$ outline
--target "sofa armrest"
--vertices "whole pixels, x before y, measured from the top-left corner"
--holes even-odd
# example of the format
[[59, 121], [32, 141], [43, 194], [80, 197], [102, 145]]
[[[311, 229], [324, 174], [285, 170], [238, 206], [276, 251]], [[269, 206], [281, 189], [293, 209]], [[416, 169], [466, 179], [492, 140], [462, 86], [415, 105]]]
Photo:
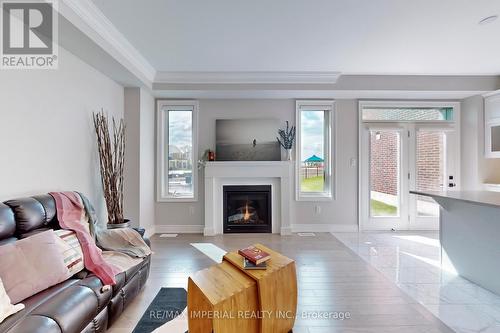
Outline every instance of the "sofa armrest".
[[139, 233], [147, 245], [151, 248], [151, 243], [149, 238], [145, 236], [145, 228], [135, 227], [131, 229], [133, 229]]
[[[139, 233], [139, 234], [146, 244], [151, 248], [151, 243], [148, 237], [145, 236], [145, 228], [135, 227], [133, 228], [126, 228], [134, 230]], [[96, 240], [96, 244], [100, 249], [105, 250], [105, 248], [100, 244], [98, 240]]]

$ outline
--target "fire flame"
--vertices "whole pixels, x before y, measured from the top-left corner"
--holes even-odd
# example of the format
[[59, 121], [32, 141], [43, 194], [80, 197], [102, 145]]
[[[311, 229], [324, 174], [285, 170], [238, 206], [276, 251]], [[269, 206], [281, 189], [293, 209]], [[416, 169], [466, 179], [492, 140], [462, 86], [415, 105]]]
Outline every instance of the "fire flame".
[[248, 203], [247, 201], [245, 208], [244, 219], [244, 220], [248, 220], [250, 219], [250, 215], [249, 210]]

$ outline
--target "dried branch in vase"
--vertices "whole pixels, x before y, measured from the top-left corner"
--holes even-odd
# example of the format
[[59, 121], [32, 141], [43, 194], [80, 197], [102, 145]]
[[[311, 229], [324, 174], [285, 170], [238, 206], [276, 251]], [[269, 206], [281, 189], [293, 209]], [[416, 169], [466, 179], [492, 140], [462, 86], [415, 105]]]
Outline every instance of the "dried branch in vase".
[[296, 127], [294, 126], [289, 127], [289, 123], [290, 122], [286, 121], [286, 129], [279, 129], [278, 132], [281, 138], [277, 138], [277, 140], [282, 147], [287, 150], [292, 149], [295, 138], [296, 132]]
[[110, 131], [108, 117], [102, 112], [93, 114], [93, 121], [97, 139], [97, 145], [99, 156], [101, 177], [104, 195], [107, 208], [109, 224], [116, 224], [124, 222], [123, 209], [124, 172], [125, 150], [125, 124], [123, 119], [116, 121], [112, 117], [112, 134]]

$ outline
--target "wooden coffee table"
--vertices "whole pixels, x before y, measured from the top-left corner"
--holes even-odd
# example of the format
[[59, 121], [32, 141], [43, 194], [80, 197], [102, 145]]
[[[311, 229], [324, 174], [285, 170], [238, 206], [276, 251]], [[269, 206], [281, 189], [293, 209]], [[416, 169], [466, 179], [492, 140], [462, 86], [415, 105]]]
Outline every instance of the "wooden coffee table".
[[[236, 252], [227, 253], [224, 257], [222, 263], [196, 273], [188, 279], [188, 324], [190, 333], [226, 333], [288, 333], [293, 327], [295, 320], [297, 304], [297, 286], [295, 262], [288, 258], [260, 244], [253, 245], [271, 254], [271, 258], [267, 263], [267, 270], [243, 270], [243, 257]], [[208, 315], [204, 317], [198, 315], [204, 311]]]

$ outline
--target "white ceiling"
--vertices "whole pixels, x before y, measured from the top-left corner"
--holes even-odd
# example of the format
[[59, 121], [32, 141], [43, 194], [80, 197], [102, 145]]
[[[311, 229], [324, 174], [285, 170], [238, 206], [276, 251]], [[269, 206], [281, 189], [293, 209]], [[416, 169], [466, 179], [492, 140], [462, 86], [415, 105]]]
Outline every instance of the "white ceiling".
[[92, 0], [139, 52], [159, 71], [331, 71], [346, 74], [441, 74], [462, 75], [477, 74], [500, 75], [500, 19], [487, 25], [478, 25], [479, 20], [487, 16], [500, 13], [500, 0], [208, 0]]

